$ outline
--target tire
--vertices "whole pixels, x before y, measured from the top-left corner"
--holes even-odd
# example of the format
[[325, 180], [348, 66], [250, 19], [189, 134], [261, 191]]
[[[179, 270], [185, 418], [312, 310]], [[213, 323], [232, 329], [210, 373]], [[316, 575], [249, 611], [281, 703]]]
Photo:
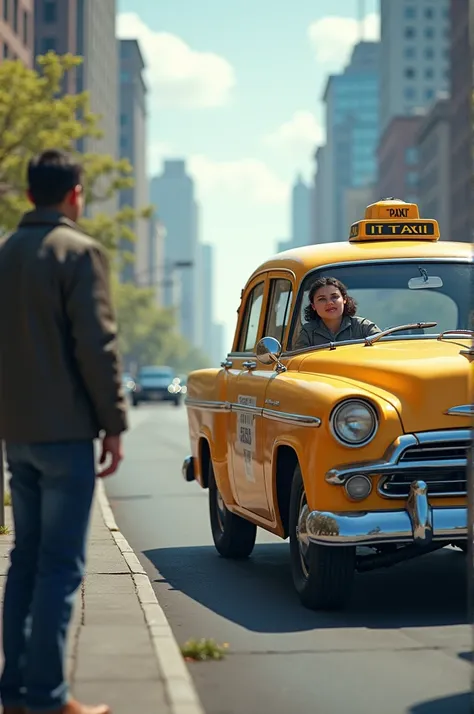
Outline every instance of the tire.
[[212, 462], [209, 464], [209, 510], [212, 535], [216, 549], [221, 556], [228, 559], [247, 559], [251, 554], [255, 546], [257, 528], [254, 524], [232, 513], [226, 508], [220, 495], [215, 480]]
[[355, 572], [356, 560], [356, 548], [351, 546], [325, 546], [309, 543], [303, 555], [298, 538], [298, 523], [300, 512], [306, 501], [304, 485], [299, 464], [295, 470], [291, 491], [289, 520], [290, 530], [290, 546], [291, 568], [294, 585], [303, 606], [312, 610], [338, 610], [343, 609], [350, 599]]

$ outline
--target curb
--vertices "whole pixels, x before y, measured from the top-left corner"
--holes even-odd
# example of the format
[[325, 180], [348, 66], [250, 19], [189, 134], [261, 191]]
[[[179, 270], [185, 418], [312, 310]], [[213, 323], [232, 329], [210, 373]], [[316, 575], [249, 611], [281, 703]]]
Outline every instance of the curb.
[[153, 647], [163, 678], [167, 700], [172, 714], [205, 714], [189, 672], [165, 614], [157, 599], [147, 574], [133, 550], [118, 528], [106, 494], [103, 482], [98, 479], [97, 490], [97, 496], [103, 520], [110, 532], [130, 571], [149, 632]]

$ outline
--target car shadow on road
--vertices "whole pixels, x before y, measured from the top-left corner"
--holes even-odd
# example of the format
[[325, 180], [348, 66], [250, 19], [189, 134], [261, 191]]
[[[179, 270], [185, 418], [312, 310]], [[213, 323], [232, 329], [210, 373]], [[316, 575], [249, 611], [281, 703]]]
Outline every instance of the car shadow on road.
[[418, 704], [410, 708], [407, 714], [469, 714], [471, 707], [472, 695], [468, 692], [465, 693], [457, 694], [432, 700]]
[[403, 564], [357, 576], [352, 600], [344, 612], [326, 613], [309, 611], [301, 606], [293, 587], [290, 570], [288, 545], [283, 543], [257, 545], [251, 558], [246, 561], [229, 561], [219, 557], [214, 548], [205, 546], [146, 550], [144, 554], [157, 570], [160, 576], [155, 581], [180, 592], [214, 612], [250, 630], [263, 633], [280, 633], [304, 631], [316, 628], [361, 627], [381, 629], [409, 627], [420, 627], [467, 624], [466, 559], [461, 550], [445, 549]]

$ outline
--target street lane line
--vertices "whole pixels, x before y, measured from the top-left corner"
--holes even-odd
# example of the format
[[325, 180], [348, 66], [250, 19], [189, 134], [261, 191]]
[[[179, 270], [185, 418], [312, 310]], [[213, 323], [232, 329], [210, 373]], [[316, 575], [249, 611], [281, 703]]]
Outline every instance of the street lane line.
[[103, 481], [98, 478], [97, 491], [97, 497], [103, 519], [130, 570], [137, 594], [149, 632], [155, 654], [163, 677], [166, 695], [172, 714], [206, 714], [199, 699], [190, 674], [164, 612], [159, 603], [147, 574], [133, 550], [118, 528], [105, 491]]

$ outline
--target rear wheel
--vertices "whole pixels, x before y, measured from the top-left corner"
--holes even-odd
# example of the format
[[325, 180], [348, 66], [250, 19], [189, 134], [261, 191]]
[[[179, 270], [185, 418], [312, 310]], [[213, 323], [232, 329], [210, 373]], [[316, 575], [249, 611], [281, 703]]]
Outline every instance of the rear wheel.
[[301, 471], [299, 465], [295, 468], [290, 500], [290, 543], [291, 567], [294, 584], [303, 605], [311, 610], [333, 610], [342, 609], [350, 599], [355, 572], [356, 558], [356, 548], [351, 546], [324, 546], [308, 542], [305, 536], [304, 521], [309, 511]]
[[216, 484], [212, 462], [209, 463], [209, 506], [211, 529], [215, 547], [222, 557], [230, 559], [244, 559], [249, 557], [253, 550], [256, 538], [256, 526], [250, 522], [230, 512], [226, 507]]

